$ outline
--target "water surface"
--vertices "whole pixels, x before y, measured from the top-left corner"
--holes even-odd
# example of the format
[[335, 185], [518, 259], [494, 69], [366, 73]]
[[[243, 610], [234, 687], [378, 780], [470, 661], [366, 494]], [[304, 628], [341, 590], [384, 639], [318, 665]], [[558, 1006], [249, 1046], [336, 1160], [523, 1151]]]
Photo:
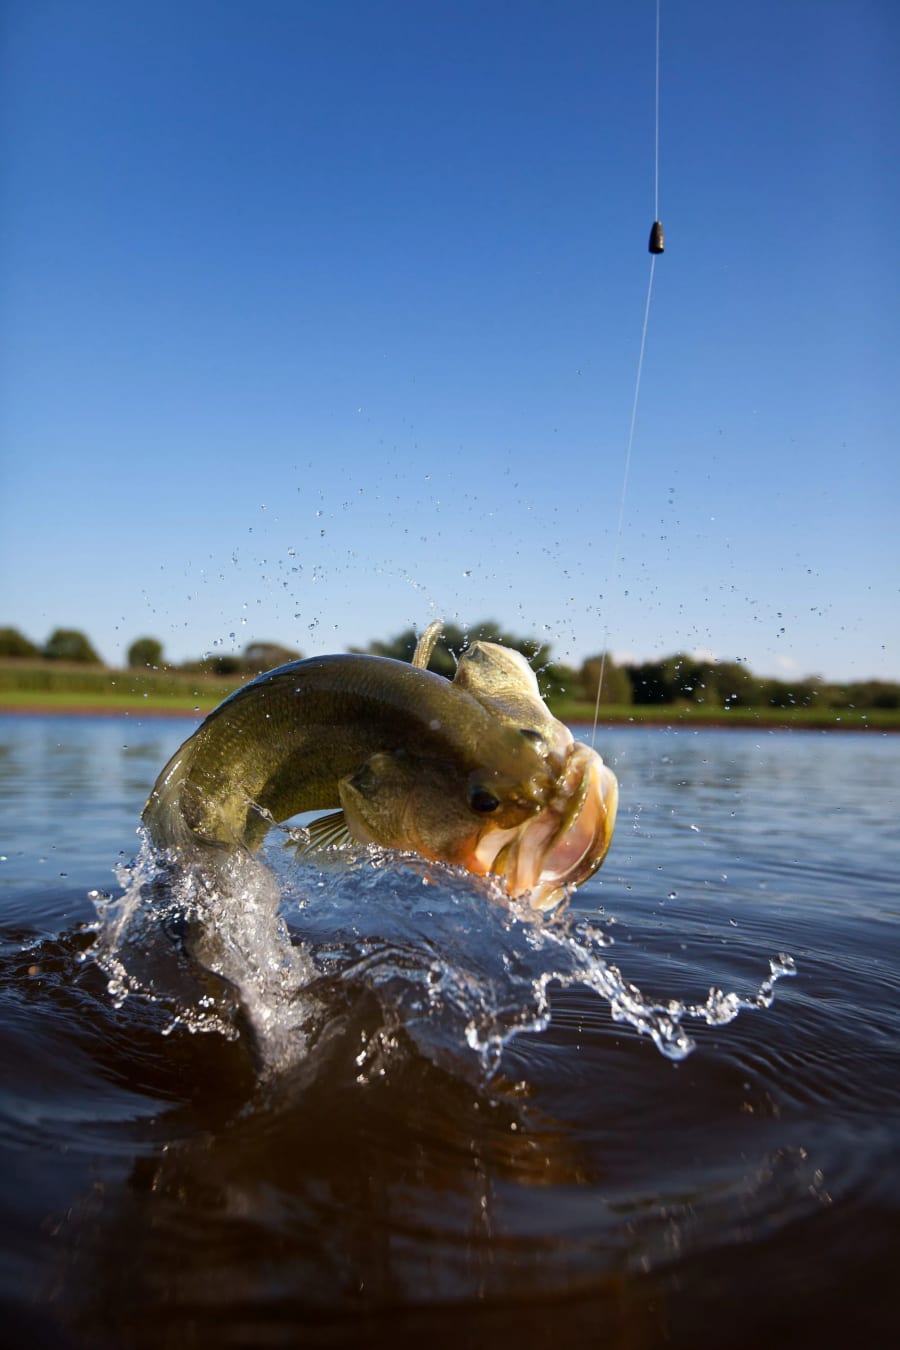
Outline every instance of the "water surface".
[[[158, 770], [191, 727], [184, 721], [0, 717], [0, 1084], [0, 1291], [9, 1341], [80, 1346], [479, 1345], [748, 1346], [886, 1338], [899, 1328], [893, 1284], [900, 1219], [900, 740], [882, 735], [615, 728], [597, 739], [621, 779], [620, 822], [608, 861], [557, 922], [534, 924], [497, 904], [488, 884], [410, 861], [364, 855], [341, 866], [298, 864], [276, 835], [267, 851], [270, 882], [243, 878], [242, 906], [216, 930], [227, 980], [200, 977], [182, 957], [177, 905], [158, 890], [136, 831], [141, 805]], [[108, 919], [132, 899], [130, 938], [97, 963], [97, 902]], [[773, 960], [789, 954], [797, 970], [759, 999]], [[686, 1050], [659, 1033], [671, 1004]]]

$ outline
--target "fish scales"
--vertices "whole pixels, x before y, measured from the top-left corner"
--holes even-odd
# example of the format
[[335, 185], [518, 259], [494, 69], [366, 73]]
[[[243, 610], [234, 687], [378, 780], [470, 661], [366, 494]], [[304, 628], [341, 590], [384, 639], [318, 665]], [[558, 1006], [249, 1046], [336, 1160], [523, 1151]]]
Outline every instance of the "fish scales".
[[172, 757], [157, 779], [142, 816], [154, 844], [175, 860], [194, 863], [202, 851], [256, 850], [271, 825], [310, 810], [341, 811], [317, 837], [333, 839], [338, 827], [358, 842], [415, 851], [427, 859], [461, 864], [477, 874], [493, 872], [503, 878], [511, 895], [529, 894], [533, 904], [548, 907], [599, 866], [612, 834], [616, 802], [616, 779], [593, 750], [579, 744], [542, 702], [532, 670], [520, 654], [492, 643], [475, 643], [463, 656], [454, 682], [406, 662], [365, 655], [335, 655], [294, 662], [264, 674], [226, 699]]

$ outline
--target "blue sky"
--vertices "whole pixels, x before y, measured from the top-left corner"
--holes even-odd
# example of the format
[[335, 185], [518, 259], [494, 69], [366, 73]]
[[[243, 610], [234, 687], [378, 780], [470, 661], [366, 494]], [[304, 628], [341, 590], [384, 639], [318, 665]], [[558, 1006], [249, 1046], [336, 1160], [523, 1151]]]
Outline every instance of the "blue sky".
[[752, 5], [662, 0], [660, 204], [668, 251], [657, 263], [631, 471], [620, 539], [616, 523], [649, 266], [646, 241], [653, 217], [654, 0], [452, 0], [395, 2], [6, 0], [2, 17], [0, 281], [0, 618], [42, 641], [55, 625], [82, 627], [111, 663], [142, 633], [159, 637], [172, 661], [269, 638], [312, 652], [339, 649], [443, 617], [467, 623], [489, 616], [552, 641], [557, 656], [575, 661], [601, 647], [642, 658], [679, 649], [706, 650], [764, 672], [900, 678], [897, 426], [900, 7], [892, 0], [760, 0]]

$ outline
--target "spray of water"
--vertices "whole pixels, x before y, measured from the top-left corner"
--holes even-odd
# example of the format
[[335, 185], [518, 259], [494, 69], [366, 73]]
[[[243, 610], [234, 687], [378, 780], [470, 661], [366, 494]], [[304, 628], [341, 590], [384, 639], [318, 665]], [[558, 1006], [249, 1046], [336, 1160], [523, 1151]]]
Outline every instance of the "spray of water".
[[664, 1057], [680, 1061], [695, 1048], [687, 1027], [692, 1021], [721, 1027], [745, 1010], [769, 1007], [777, 980], [795, 970], [790, 956], [773, 958], [768, 978], [749, 997], [712, 988], [705, 1003], [649, 1000], [608, 958], [612, 940], [605, 925], [564, 912], [546, 916], [511, 902], [495, 880], [373, 848], [338, 851], [318, 864], [298, 860], [276, 844], [268, 846], [265, 862], [246, 856], [233, 858], [212, 877], [201, 865], [174, 870], [145, 843], [136, 862], [121, 870], [121, 895], [98, 899], [99, 925], [93, 956], [108, 975], [110, 992], [118, 1002], [134, 994], [163, 1002], [171, 1012], [171, 1027], [251, 1036], [262, 1074], [279, 1073], [303, 1061], [326, 1031], [335, 1035], [353, 1003], [365, 1000], [379, 1011], [362, 1036], [356, 1059], [361, 1080], [381, 1071], [385, 1056], [402, 1043], [444, 1067], [486, 1079], [496, 1073], [508, 1044], [524, 1031], [539, 1033], [550, 1024], [550, 990], [584, 985], [608, 1004], [613, 1019], [650, 1038]]

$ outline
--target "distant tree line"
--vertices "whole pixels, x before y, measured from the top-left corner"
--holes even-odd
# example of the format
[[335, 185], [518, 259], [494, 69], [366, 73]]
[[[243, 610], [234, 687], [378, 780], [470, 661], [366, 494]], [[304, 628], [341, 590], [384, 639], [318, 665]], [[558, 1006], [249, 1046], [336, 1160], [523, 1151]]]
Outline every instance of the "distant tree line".
[[[611, 655], [595, 654], [576, 667], [552, 660], [549, 644], [535, 637], [513, 634], [491, 619], [466, 628], [447, 623], [430, 659], [430, 668], [452, 679], [459, 654], [474, 640], [492, 640], [521, 651], [534, 667], [541, 690], [547, 698], [594, 704], [599, 696], [600, 706], [699, 703], [715, 708], [753, 708], [900, 709], [900, 683], [873, 679], [847, 683], [828, 682], [817, 676], [786, 680], [756, 676], [743, 662], [702, 659], [681, 652], [650, 662], [617, 664]], [[77, 629], [55, 629], [41, 648], [15, 629], [0, 627], [0, 659], [38, 660], [103, 665], [87, 637]], [[238, 654], [216, 654], [164, 668], [220, 676], [255, 674], [301, 657], [301, 652], [276, 642], [252, 641]], [[156, 638], [143, 635], [130, 644], [127, 655], [129, 669], [163, 668], [163, 644]], [[371, 642], [363, 651], [409, 662], [417, 642], [417, 632], [409, 627], [393, 637]]]
[[624, 666], [632, 688], [632, 703], [640, 704], [692, 702], [721, 707], [756, 707], [865, 708], [900, 709], [900, 683], [872, 679], [854, 682], [828, 682], [817, 676], [785, 680], [756, 675], [742, 662], [697, 659], [683, 652], [654, 661]]
[[[207, 656], [175, 665], [163, 662], [163, 643], [153, 637], [143, 635], [130, 644], [127, 654], [127, 664], [130, 669], [169, 669], [192, 673], [226, 676], [260, 672], [301, 657], [301, 652], [278, 643], [254, 641], [246, 645], [240, 655], [224, 654]], [[62, 662], [102, 666], [103, 662], [84, 633], [73, 629], [56, 629], [42, 646], [38, 646], [14, 627], [0, 628], [0, 659]]]
[[[466, 629], [451, 623], [445, 624], [442, 635], [433, 650], [428, 668], [451, 679], [456, 670], [456, 655], [473, 642], [480, 640], [497, 642], [523, 652], [527, 659], [537, 666], [549, 658], [549, 647], [537, 638], [514, 636], [493, 620], [488, 619]], [[391, 638], [372, 642], [365, 649], [352, 649], [405, 661], [411, 661], [418, 639], [417, 632], [411, 627]]]
[[0, 658], [11, 659], [49, 660], [98, 665], [102, 665], [102, 661], [85, 635], [80, 630], [56, 628], [40, 648], [14, 627], [0, 628]]
[[[432, 656], [429, 667], [452, 679], [458, 654], [473, 640], [494, 640], [523, 652], [534, 668], [545, 697], [595, 704], [599, 696], [600, 706], [695, 703], [721, 708], [792, 707], [900, 709], [900, 683], [872, 680], [848, 683], [827, 682], [816, 676], [787, 680], [757, 676], [744, 663], [696, 658], [681, 652], [651, 662], [618, 664], [609, 654], [598, 653], [585, 659], [578, 668], [552, 660], [549, 646], [536, 637], [511, 634], [495, 621], [487, 620], [465, 629], [449, 623]], [[416, 631], [410, 628], [389, 639], [372, 642], [365, 651], [409, 661], [417, 643]]]
[[[211, 654], [200, 659], [186, 662], [179, 667], [182, 671], [223, 676], [256, 674], [302, 658], [301, 651], [275, 642], [265, 641], [254, 641], [247, 644], [240, 654]], [[129, 665], [135, 665], [130, 656], [133, 649], [129, 648]]]

